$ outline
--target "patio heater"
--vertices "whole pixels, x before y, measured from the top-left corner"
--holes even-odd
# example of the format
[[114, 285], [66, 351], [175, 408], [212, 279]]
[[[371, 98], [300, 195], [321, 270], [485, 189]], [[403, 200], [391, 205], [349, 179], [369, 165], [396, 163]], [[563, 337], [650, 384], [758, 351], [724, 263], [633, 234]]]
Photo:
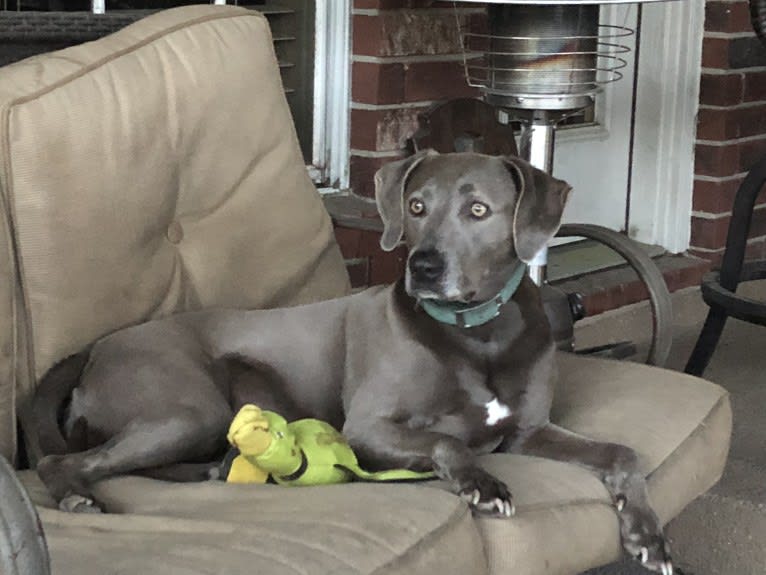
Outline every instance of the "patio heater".
[[[599, 23], [599, 5], [607, 5], [662, 1], [658, 0], [488, 0], [457, 0], [463, 2], [488, 4], [488, 33], [478, 33], [460, 30], [464, 54], [465, 74], [469, 84], [480, 89], [486, 102], [496, 107], [501, 121], [519, 121], [522, 127], [519, 149], [522, 157], [538, 168], [550, 173], [552, 169], [556, 128], [563, 120], [591, 106], [604, 85], [622, 79], [621, 69], [627, 66], [630, 47], [622, 42], [635, 31], [625, 26], [606, 26]], [[544, 282], [548, 250], [542, 250], [530, 267], [530, 275], [539, 286]]]

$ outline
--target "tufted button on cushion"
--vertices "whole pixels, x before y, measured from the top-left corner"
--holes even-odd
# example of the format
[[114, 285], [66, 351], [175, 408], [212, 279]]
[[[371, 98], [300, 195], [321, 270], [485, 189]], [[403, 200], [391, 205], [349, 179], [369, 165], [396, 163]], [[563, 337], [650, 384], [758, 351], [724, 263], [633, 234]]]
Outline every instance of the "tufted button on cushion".
[[166, 232], [166, 236], [169, 242], [173, 244], [179, 244], [183, 240], [184, 236], [184, 231], [182, 225], [177, 221], [173, 221], [168, 227]]

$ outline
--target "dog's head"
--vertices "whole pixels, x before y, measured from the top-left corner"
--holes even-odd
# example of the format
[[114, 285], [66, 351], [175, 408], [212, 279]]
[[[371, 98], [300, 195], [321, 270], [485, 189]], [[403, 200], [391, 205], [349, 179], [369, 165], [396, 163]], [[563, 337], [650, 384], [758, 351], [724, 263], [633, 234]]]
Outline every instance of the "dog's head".
[[377, 205], [385, 227], [380, 246], [390, 252], [403, 239], [409, 249], [405, 281], [407, 292], [416, 298], [458, 302], [483, 301], [492, 298], [502, 289], [518, 261], [530, 262], [558, 230], [570, 186], [516, 157], [497, 157], [471, 153], [441, 154], [428, 150], [382, 167], [375, 176]]

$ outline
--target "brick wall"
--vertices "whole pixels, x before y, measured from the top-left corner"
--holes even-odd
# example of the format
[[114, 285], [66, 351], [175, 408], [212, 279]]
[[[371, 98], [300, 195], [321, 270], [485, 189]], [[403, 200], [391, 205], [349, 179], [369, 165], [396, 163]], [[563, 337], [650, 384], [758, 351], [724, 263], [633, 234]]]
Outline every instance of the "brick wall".
[[[407, 139], [416, 131], [418, 113], [428, 109], [434, 102], [476, 94], [464, 81], [461, 52], [455, 14], [451, 3], [434, 0], [353, 0], [353, 38], [351, 140], [351, 185], [355, 194], [374, 196], [373, 179], [375, 171], [386, 162], [403, 157]], [[336, 236], [349, 266], [353, 284], [359, 286], [393, 281], [403, 273], [404, 251], [400, 249], [388, 254], [378, 248], [378, 233], [338, 228]], [[456, 11], [463, 25], [472, 27], [483, 19], [484, 9], [466, 4]]]
[[[697, 137], [691, 244], [691, 253], [718, 263], [722, 255], [734, 196], [748, 169], [761, 157], [766, 154], [766, 50], [755, 36], [750, 21], [748, 2], [744, 0], [708, 0], [706, 4], [705, 34], [704, 38], [699, 118]], [[753, 219], [747, 257], [766, 258], [766, 194], [762, 193]]]
[[[355, 194], [373, 196], [373, 173], [385, 163], [403, 156], [407, 138], [417, 129], [417, 115], [438, 101], [476, 94], [464, 81], [458, 34], [452, 4], [436, 0], [354, 0], [351, 133], [351, 185]], [[707, 0], [699, 115], [690, 252], [718, 264], [722, 255], [734, 194], [750, 166], [766, 151], [766, 51], [752, 32], [747, 0]], [[392, 281], [403, 272], [404, 253], [401, 249], [389, 254], [380, 251], [376, 233], [338, 228], [336, 235], [348, 264], [354, 285], [360, 286]], [[766, 193], [754, 215], [748, 257], [766, 257]], [[483, 22], [484, 6], [466, 4], [457, 9], [462, 25], [476, 29]]]

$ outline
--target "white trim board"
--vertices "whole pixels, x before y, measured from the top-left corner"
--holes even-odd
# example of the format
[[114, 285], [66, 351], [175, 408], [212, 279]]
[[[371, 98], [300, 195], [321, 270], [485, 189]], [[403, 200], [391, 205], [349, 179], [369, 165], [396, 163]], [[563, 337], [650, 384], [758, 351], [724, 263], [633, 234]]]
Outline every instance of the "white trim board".
[[349, 188], [350, 139], [351, 5], [351, 0], [316, 0], [314, 83], [313, 140], [311, 175], [317, 183], [326, 184], [334, 191]]
[[642, 12], [636, 101], [634, 143], [628, 235], [639, 241], [659, 244], [676, 254], [689, 248], [694, 177], [694, 154], [701, 70], [702, 42], [704, 31], [704, 2], [699, 0], [642, 5]]

